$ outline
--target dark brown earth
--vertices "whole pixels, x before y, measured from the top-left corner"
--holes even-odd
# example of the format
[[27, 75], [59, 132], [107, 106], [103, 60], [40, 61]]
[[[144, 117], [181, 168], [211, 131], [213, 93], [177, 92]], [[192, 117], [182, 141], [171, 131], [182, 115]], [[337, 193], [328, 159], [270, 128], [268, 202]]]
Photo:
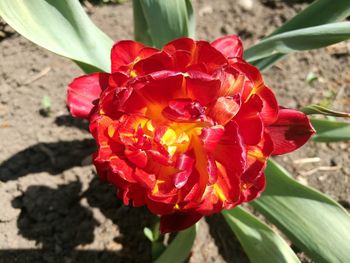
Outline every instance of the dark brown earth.
[[[134, 208], [122, 206], [115, 196], [115, 189], [97, 179], [94, 168], [89, 162], [88, 157], [94, 150], [94, 144], [87, 130], [87, 122], [70, 118], [65, 103], [65, 88], [73, 78], [82, 74], [81, 70], [67, 59], [61, 58], [35, 45], [12, 31], [6, 24], [0, 22], [0, 219], [0, 262], [151, 262], [150, 242], [143, 236], [143, 228], [150, 224], [151, 217], [144, 208]], [[350, 43], [346, 42], [330, 48], [290, 55], [264, 74], [266, 82], [276, 93], [281, 105], [296, 108], [313, 103], [321, 103], [334, 109], [350, 112]], [[292, 1], [252, 0], [252, 7], [240, 4], [245, 1], [215, 0], [196, 0], [198, 38], [212, 40], [221, 35], [239, 34], [247, 47], [269, 33], [306, 6], [306, 1]], [[349, 143], [321, 144], [311, 142], [293, 154], [278, 158], [297, 179], [326, 193], [350, 210], [350, 176]], [[219, 215], [200, 221], [200, 230], [189, 262], [249, 262], [239, 245]], [[89, 11], [94, 22], [115, 40], [132, 38], [132, 5], [128, 2], [122, 5], [89, 6]], [[49, 116], [42, 115], [42, 96], [49, 96], [53, 104]], [[294, 162], [309, 157], [320, 157], [315, 163], [299, 164]], [[305, 80], [309, 73], [315, 74], [318, 79], [310, 84]]]

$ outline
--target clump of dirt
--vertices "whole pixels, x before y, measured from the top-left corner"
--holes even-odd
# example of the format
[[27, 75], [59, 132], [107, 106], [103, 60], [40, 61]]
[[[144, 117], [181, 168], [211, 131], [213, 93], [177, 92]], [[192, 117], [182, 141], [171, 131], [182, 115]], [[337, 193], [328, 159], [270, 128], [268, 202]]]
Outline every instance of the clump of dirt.
[[16, 33], [13, 29], [2, 20], [0, 16], [0, 41]]

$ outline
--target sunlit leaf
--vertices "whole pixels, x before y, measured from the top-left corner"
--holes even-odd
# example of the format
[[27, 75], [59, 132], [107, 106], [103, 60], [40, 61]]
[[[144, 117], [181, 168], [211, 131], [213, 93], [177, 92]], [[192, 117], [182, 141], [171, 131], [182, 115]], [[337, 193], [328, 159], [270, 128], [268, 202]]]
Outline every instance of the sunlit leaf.
[[316, 131], [316, 133], [313, 137], [313, 140], [317, 142], [334, 142], [350, 140], [350, 122], [343, 122], [331, 120], [325, 120], [310, 118], [312, 124]]
[[325, 115], [326, 116], [345, 117], [350, 117], [350, 113], [348, 113], [337, 111], [332, 110], [319, 105], [313, 104], [302, 108], [301, 111], [308, 115], [317, 114]]
[[137, 0], [133, 0], [135, 39], [148, 45], [160, 48], [168, 42], [176, 38], [185, 37], [194, 37], [195, 31], [195, 23], [192, 6], [190, 0], [174, 0], [170, 1], [158, 0], [145, 0], [141, 1]]
[[271, 36], [261, 41], [254, 46], [248, 49], [245, 53], [245, 59], [250, 62], [254, 61], [277, 54], [286, 54], [291, 52], [321, 48], [350, 38], [350, 22], [338, 22], [324, 25], [295, 30]]
[[257, 200], [252, 203], [255, 208], [287, 235], [290, 240], [316, 262], [335, 263], [348, 262], [350, 255], [349, 245], [350, 243], [350, 216], [345, 209], [329, 197], [309, 187], [302, 185], [290, 177], [287, 171], [273, 161], [269, 161], [265, 172], [267, 180], [266, 189], [262, 196]]
[[189, 255], [193, 245], [194, 239], [195, 241], [196, 231], [196, 225], [193, 226], [185, 230], [179, 232], [175, 238], [161, 255], [155, 261], [155, 263], [170, 263], [168, 262], [176, 263], [180, 263], [184, 262]]
[[[316, 0], [306, 8], [273, 32], [270, 36], [281, 33], [293, 30], [325, 24], [340, 21], [350, 15], [350, 0]], [[265, 70], [285, 56], [285, 54], [277, 54], [258, 60], [254, 61], [253, 64], [262, 70]]]
[[237, 206], [235, 209], [230, 210], [226, 210], [222, 212], [226, 221], [239, 240], [242, 245], [244, 250], [252, 263], [259, 263], [274, 262], [287, 263], [300, 262], [299, 260], [292, 250], [284, 240], [267, 225], [254, 216]]
[[86, 14], [80, 4], [78, 0], [0, 0], [0, 16], [12, 27], [22, 35], [37, 44], [53, 52], [71, 59], [77, 62], [82, 68], [88, 72], [99, 70], [110, 71], [110, 61], [109, 56], [113, 41], [95, 26]]

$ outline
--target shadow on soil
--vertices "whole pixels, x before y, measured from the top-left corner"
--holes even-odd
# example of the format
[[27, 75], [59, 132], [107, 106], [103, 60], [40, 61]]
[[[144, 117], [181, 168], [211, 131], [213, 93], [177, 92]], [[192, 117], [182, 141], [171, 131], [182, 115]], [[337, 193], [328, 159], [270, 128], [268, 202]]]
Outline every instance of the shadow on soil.
[[[0, 250], [0, 262], [39, 262], [150, 262], [151, 254], [151, 247], [150, 243], [143, 234], [143, 228], [150, 225], [152, 217], [145, 208], [133, 208], [124, 206], [117, 200], [114, 187], [102, 182], [98, 178], [94, 178], [86, 191], [82, 193], [82, 184], [78, 181], [73, 182], [53, 188], [41, 185], [30, 186], [23, 194], [12, 201], [13, 206], [22, 210], [17, 222], [19, 233], [26, 239], [36, 241], [42, 249], [38, 250]], [[103, 243], [96, 245], [102, 249], [94, 251], [83, 247], [93, 242], [96, 238]], [[94, 215], [92, 210], [86, 205], [86, 201], [90, 206], [98, 209], [106, 218]], [[95, 229], [102, 224], [102, 228]]]
[[[151, 244], [143, 234], [144, 227], [152, 225], [153, 217], [145, 207], [137, 208], [124, 206], [116, 197], [116, 192], [113, 186], [94, 178], [90, 182], [87, 190], [82, 191], [82, 183], [78, 180], [52, 188], [44, 185], [30, 185], [23, 194], [12, 201], [13, 207], [21, 209], [17, 222], [20, 235], [29, 240], [35, 241], [42, 249], [0, 250], [0, 262], [118, 262], [151, 262]], [[0, 181], [4, 182], [16, 180], [31, 173], [46, 172], [55, 175], [76, 166], [80, 166], [95, 150], [96, 146], [92, 138], [83, 140], [65, 141], [53, 143], [40, 143], [19, 152], [0, 164]], [[220, 215], [215, 215], [207, 218], [207, 222], [210, 227], [210, 233], [225, 260], [230, 263], [234, 257], [235, 262], [249, 262], [241, 247]], [[64, 116], [56, 120], [57, 125], [73, 126], [83, 129], [87, 128], [86, 123]], [[96, 239], [101, 240], [101, 244], [96, 244], [102, 250], [91, 250], [85, 247], [92, 243]], [[104, 216], [97, 216], [90, 207], [95, 208]], [[104, 236], [108, 237], [109, 241], [104, 240]], [[118, 249], [110, 249], [114, 247]]]
[[247, 256], [244, 252], [242, 247], [240, 243], [230, 229], [225, 220], [221, 214], [215, 214], [206, 218], [206, 222], [209, 224], [210, 230], [210, 234], [213, 238], [217, 247], [218, 247], [220, 255], [223, 257], [226, 262], [231, 263], [237, 262], [242, 263], [248, 263], [250, 262]]
[[76, 166], [81, 166], [83, 161], [95, 151], [96, 147], [93, 139], [86, 139], [84, 140], [63, 141], [54, 143], [39, 143], [23, 150], [14, 155], [0, 164], [0, 181], [6, 182], [8, 181], [15, 180], [30, 173], [48, 172], [53, 175], [55, 175]]
[[[31, 185], [18, 197], [12, 200], [12, 206], [22, 210], [17, 220], [18, 233], [25, 238], [36, 242], [41, 249], [27, 249], [1, 250], [0, 244], [0, 262], [128, 262], [151, 262], [151, 245], [144, 235], [143, 230], [145, 226], [150, 226], [153, 216], [144, 208], [133, 208], [125, 206], [117, 199], [115, 188], [107, 183], [101, 181], [96, 177], [91, 180], [86, 191], [82, 190], [82, 184], [79, 180], [51, 187], [44, 185]], [[64, 141], [53, 143], [39, 143], [17, 153], [0, 164], [0, 182], [12, 181], [32, 173], [47, 172], [53, 175], [57, 175], [75, 166], [81, 166], [96, 149], [94, 140], [90, 139], [83, 140]], [[57, 125], [74, 126], [86, 129], [85, 122], [73, 122], [69, 117], [56, 120]], [[87, 246], [95, 240], [96, 246], [99, 250], [90, 250]]]

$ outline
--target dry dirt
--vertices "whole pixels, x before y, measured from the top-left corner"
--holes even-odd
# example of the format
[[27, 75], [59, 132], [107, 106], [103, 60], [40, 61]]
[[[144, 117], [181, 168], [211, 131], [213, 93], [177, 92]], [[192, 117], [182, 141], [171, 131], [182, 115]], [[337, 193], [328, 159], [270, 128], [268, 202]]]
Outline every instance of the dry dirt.
[[[144, 208], [137, 209], [123, 206], [116, 198], [114, 189], [98, 180], [93, 166], [88, 164], [88, 157], [94, 150], [94, 144], [87, 130], [87, 122], [70, 118], [65, 104], [66, 86], [73, 78], [82, 74], [81, 70], [67, 59], [61, 58], [35, 45], [12, 31], [8, 26], [0, 21], [0, 239], [0, 263], [28, 262], [151, 262], [150, 242], [143, 236], [143, 227], [150, 224], [151, 217]], [[266, 82], [276, 93], [281, 105], [296, 108], [312, 103], [322, 102], [337, 110], [350, 111], [350, 61], [349, 48], [345, 45], [337, 47], [291, 55], [264, 74]], [[253, 0], [253, 7], [236, 4], [241, 1], [219, 0], [196, 0], [198, 38], [212, 40], [221, 35], [239, 34], [247, 47], [274, 29], [303, 8], [307, 1], [291, 1]], [[321, 144], [311, 142], [293, 154], [278, 158], [297, 179], [328, 194], [349, 209], [350, 205], [350, 181], [349, 143]], [[219, 216], [213, 216], [200, 222], [200, 228], [190, 261], [194, 263], [231, 262], [249, 262], [241, 248]], [[115, 40], [132, 38], [132, 5], [128, 2], [122, 5], [111, 5], [93, 6], [90, 10], [91, 16], [97, 25]], [[48, 116], [42, 116], [42, 96], [50, 96], [53, 108]], [[319, 157], [318, 162], [305, 165], [294, 164], [297, 159]], [[312, 83], [307, 84], [306, 77], [310, 72], [319, 77]], [[322, 171], [316, 171], [317, 167], [329, 167]], [[302, 261], [309, 261], [304, 256]]]

